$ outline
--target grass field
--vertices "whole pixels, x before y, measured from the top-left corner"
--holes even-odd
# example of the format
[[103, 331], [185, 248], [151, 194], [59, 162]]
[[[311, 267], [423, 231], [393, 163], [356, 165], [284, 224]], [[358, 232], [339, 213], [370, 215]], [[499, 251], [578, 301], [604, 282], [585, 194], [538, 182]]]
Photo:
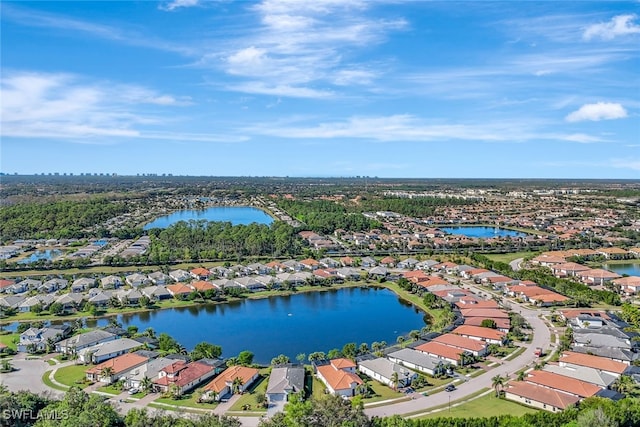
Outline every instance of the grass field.
[[[216, 407], [218, 403], [200, 403], [197, 401], [198, 397], [198, 392], [196, 391], [189, 394], [184, 394], [182, 399], [162, 398], [162, 397], [155, 400], [154, 402], [162, 403], [177, 406], [202, 409], [212, 409]], [[159, 407], [163, 407], [160, 404]]]
[[495, 397], [495, 393], [490, 393], [486, 395], [459, 405], [452, 405], [450, 409], [446, 406], [443, 410], [426, 415], [418, 418], [429, 418], [450, 417], [459, 418], [482, 417], [486, 417], [504, 415], [520, 416], [529, 413], [536, 413], [536, 409], [524, 406], [517, 403]]
[[57, 390], [66, 391], [68, 390], [68, 387], [61, 387], [56, 384], [53, 383], [49, 378], [51, 371], [47, 371], [43, 374], [42, 378], [42, 382], [49, 387]]
[[525, 251], [527, 252], [517, 252], [501, 254], [483, 254], [488, 258], [494, 261], [506, 263], [507, 264], [512, 261], [519, 258], [524, 258], [538, 253], [536, 252]]
[[124, 391], [119, 387], [117, 387], [113, 385], [106, 385], [108, 386], [103, 386], [98, 388], [98, 391], [106, 393], [113, 395], [118, 395], [122, 393]]
[[16, 343], [19, 338], [19, 334], [15, 333], [11, 334], [6, 334], [0, 335], [0, 343], [4, 344], [5, 345], [15, 351], [16, 349], [17, 344]]
[[85, 371], [90, 367], [85, 365], [72, 365], [60, 368], [59, 368], [54, 375], [55, 380], [62, 384], [69, 386], [78, 386], [82, 387], [86, 384], [84, 380], [86, 376]]

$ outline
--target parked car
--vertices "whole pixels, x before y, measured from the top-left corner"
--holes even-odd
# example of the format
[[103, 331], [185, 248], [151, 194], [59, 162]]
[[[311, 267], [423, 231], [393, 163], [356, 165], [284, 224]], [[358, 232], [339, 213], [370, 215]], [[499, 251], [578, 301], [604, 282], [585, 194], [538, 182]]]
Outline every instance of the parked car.
[[451, 392], [455, 390], [456, 390], [456, 389], [455, 385], [451, 384], [450, 384], [446, 386], [445, 389], [446, 392]]
[[140, 391], [136, 388], [132, 388], [128, 390], [128, 394], [132, 395], [137, 393]]

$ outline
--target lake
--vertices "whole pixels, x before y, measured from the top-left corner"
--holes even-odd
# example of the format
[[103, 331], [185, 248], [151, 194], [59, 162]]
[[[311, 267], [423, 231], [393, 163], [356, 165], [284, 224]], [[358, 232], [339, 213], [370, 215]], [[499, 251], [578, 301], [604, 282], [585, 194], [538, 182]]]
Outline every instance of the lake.
[[58, 249], [49, 249], [45, 250], [38, 250], [29, 256], [16, 262], [19, 264], [27, 264], [36, 262], [40, 260], [52, 260], [62, 254], [62, 251]]
[[640, 276], [640, 263], [617, 263], [615, 264], [604, 264], [602, 268], [616, 273], [621, 275], [626, 274], [632, 276]]
[[437, 228], [449, 234], [462, 235], [473, 238], [511, 237], [524, 237], [528, 234], [521, 232], [498, 227], [476, 226], [455, 226], [451, 227], [439, 227]]
[[[167, 332], [189, 350], [203, 340], [223, 347], [223, 357], [233, 357], [245, 349], [254, 352], [256, 363], [269, 364], [273, 357], [284, 353], [294, 362], [297, 354], [341, 348], [347, 343], [352, 342], [370, 344], [375, 341], [385, 341], [389, 344], [395, 343], [398, 336], [425, 327], [424, 313], [401, 299], [389, 289], [354, 287], [296, 294], [222, 304], [202, 305], [119, 315], [118, 319], [125, 329], [128, 325], [138, 326], [140, 332], [151, 326], [157, 333]], [[88, 326], [107, 326], [109, 318], [102, 318], [95, 321], [87, 320]]]
[[230, 222], [234, 225], [255, 223], [264, 224], [272, 224], [273, 218], [260, 209], [246, 206], [240, 206], [226, 207], [217, 206], [205, 209], [197, 209], [181, 210], [166, 216], [159, 217], [144, 226], [145, 230], [156, 228], [166, 228], [175, 223], [180, 221], [203, 220], [221, 222]]

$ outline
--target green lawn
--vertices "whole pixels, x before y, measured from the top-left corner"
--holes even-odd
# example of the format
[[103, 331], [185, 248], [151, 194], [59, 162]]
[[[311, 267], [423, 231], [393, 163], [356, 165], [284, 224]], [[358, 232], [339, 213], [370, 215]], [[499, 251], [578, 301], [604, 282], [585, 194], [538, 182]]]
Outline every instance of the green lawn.
[[501, 254], [483, 254], [488, 258], [494, 261], [505, 263], [507, 264], [512, 261], [519, 258], [525, 258], [532, 255], [537, 254], [537, 252], [525, 251], [521, 252], [517, 252]]
[[393, 389], [374, 380], [368, 382], [370, 390], [374, 393], [369, 398], [363, 399], [363, 403], [369, 403], [387, 400], [392, 399], [396, 399], [406, 397], [405, 394], [395, 391]]
[[[197, 390], [193, 392], [183, 395], [181, 399], [177, 399], [167, 398], [162, 397], [155, 400], [154, 402], [167, 404], [175, 406], [179, 406], [202, 409], [212, 409], [216, 407], [218, 403], [200, 403], [197, 401], [198, 397], [198, 392]], [[161, 407], [163, 405], [158, 405]]]
[[8, 347], [15, 351], [17, 346], [17, 342], [19, 339], [19, 334], [15, 333], [11, 333], [13, 334], [4, 334], [0, 335], [0, 343], [4, 344]]
[[257, 412], [267, 412], [265, 407], [260, 408], [257, 403], [255, 397], [257, 393], [265, 394], [268, 383], [268, 378], [263, 374], [261, 369], [261, 376], [252, 387], [239, 398], [232, 406], [229, 410], [232, 411], [243, 411], [243, 408], [246, 404], [250, 411]]
[[71, 365], [65, 367], [59, 368], [54, 375], [55, 380], [62, 384], [69, 386], [79, 386], [81, 387], [88, 384], [85, 381], [86, 376], [85, 371], [90, 368], [90, 366], [84, 365]]
[[324, 384], [316, 377], [312, 375], [311, 388], [311, 397], [315, 399], [316, 399], [320, 398], [326, 394], [326, 388]]
[[524, 406], [517, 403], [495, 397], [494, 392], [467, 402], [457, 406], [453, 405], [450, 409], [446, 409], [423, 416], [418, 418], [428, 418], [451, 417], [459, 418], [482, 417], [486, 417], [504, 415], [520, 416], [529, 413], [536, 413], [536, 409]]
[[124, 391], [119, 387], [112, 384], [110, 385], [103, 386], [98, 388], [98, 391], [106, 393], [113, 395], [118, 395], [122, 393]]
[[42, 382], [49, 387], [57, 390], [66, 391], [68, 390], [68, 387], [61, 387], [56, 384], [53, 383], [49, 378], [51, 371], [47, 371], [43, 374], [42, 378]]
[[515, 358], [524, 352], [527, 349], [524, 347], [519, 347], [518, 349], [514, 351], [509, 355], [504, 359], [506, 360], [511, 360]]

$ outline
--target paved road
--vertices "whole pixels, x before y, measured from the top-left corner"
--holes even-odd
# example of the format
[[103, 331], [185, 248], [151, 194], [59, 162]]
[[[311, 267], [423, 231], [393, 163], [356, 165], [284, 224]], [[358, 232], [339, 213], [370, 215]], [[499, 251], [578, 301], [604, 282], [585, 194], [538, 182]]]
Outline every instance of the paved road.
[[421, 395], [414, 400], [364, 410], [367, 415], [382, 417], [396, 414], [400, 415], [418, 411], [427, 411], [436, 406], [446, 405], [452, 401], [461, 399], [474, 393], [483, 388], [491, 388], [492, 378], [496, 375], [512, 377], [515, 372], [526, 366], [533, 366], [537, 360], [533, 350], [537, 347], [542, 347], [545, 351], [549, 349], [550, 343], [550, 332], [543, 320], [538, 317], [539, 311], [526, 308], [511, 302], [513, 311], [519, 311], [532, 327], [534, 332], [532, 341], [524, 346], [526, 350], [519, 356], [498, 366], [479, 376], [471, 379], [457, 386], [457, 390], [449, 393], [441, 392], [428, 396]]
[[37, 394], [45, 393], [54, 397], [61, 397], [65, 394], [59, 390], [51, 389], [42, 382], [42, 376], [46, 371], [54, 369], [54, 366], [50, 366], [44, 359], [26, 359], [24, 353], [19, 353], [10, 361], [15, 370], [12, 372], [3, 374], [0, 378], [0, 382], [7, 386], [8, 389], [15, 392], [23, 390], [27, 390]]
[[513, 271], [517, 271], [521, 269], [521, 264], [524, 260], [524, 258], [519, 258], [510, 262], [509, 265]]

